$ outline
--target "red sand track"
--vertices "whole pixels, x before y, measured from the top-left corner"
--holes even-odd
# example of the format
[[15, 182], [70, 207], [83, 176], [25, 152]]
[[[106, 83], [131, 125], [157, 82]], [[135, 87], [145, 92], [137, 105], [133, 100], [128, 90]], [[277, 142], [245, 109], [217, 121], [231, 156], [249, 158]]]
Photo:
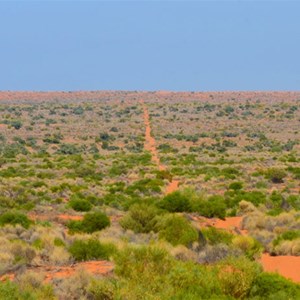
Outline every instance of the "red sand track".
[[[163, 165], [160, 161], [156, 147], [155, 139], [152, 137], [151, 132], [151, 126], [149, 114], [148, 109], [143, 100], [140, 101], [141, 105], [142, 103], [144, 114], [145, 134], [145, 142], [144, 146], [145, 150], [150, 152], [152, 157], [152, 161], [157, 165], [160, 171], [165, 170], [166, 170], [166, 166]], [[171, 193], [177, 190], [179, 185], [179, 181], [178, 180], [174, 180], [172, 179], [166, 188], [165, 192], [166, 194]]]
[[149, 113], [147, 108], [144, 102], [142, 101], [141, 100], [142, 107], [143, 105], [144, 117], [144, 121], [146, 129], [145, 130], [145, 143], [144, 148], [151, 153], [152, 157], [152, 161], [158, 166], [159, 170], [165, 170], [166, 168], [165, 166], [161, 164], [160, 159], [159, 159], [156, 147], [155, 139], [152, 137], [151, 133], [151, 129]]

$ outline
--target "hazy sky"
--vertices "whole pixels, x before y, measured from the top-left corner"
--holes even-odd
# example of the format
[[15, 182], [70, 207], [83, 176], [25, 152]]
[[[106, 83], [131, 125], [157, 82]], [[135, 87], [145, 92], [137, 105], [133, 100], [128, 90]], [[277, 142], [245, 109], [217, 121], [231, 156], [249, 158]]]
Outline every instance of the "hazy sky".
[[186, 90], [198, 91], [213, 90], [300, 90], [300, 1], [173, 1], [150, 1], [146, 2], [112, 1], [101, 2], [73, 1], [23, 1], [16, 2], [10, 1], [0, 3], [0, 90]]

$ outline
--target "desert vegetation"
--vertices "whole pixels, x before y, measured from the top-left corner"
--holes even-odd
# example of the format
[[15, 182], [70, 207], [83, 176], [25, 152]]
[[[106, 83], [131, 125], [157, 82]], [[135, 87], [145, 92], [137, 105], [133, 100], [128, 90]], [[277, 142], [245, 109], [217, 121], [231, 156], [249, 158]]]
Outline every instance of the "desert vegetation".
[[256, 299], [300, 299], [300, 277], [268, 272], [261, 263], [264, 254], [276, 258], [283, 256], [300, 258], [300, 93], [237, 93], [97, 92], [25, 93], [1, 92], [0, 100], [0, 299]]

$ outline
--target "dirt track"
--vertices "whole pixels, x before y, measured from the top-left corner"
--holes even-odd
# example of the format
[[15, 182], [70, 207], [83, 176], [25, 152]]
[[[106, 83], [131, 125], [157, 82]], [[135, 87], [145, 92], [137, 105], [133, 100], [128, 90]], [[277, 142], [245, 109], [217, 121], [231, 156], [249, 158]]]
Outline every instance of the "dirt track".
[[[159, 158], [156, 146], [156, 142], [151, 133], [151, 126], [149, 112], [147, 107], [143, 100], [140, 101], [140, 102], [143, 108], [144, 115], [145, 133], [145, 142], [144, 146], [145, 150], [150, 152], [151, 154], [153, 163], [155, 163], [160, 171], [167, 170], [166, 166], [162, 164]], [[165, 194], [172, 193], [172, 192], [177, 190], [179, 185], [179, 181], [178, 180], [174, 180], [172, 179], [169, 183], [167, 187], [166, 186]]]

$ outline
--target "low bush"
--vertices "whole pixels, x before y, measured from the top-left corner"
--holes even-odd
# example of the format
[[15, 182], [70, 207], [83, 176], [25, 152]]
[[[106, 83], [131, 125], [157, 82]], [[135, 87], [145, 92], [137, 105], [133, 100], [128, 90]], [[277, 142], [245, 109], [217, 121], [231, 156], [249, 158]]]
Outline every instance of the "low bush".
[[190, 203], [188, 198], [184, 194], [179, 191], [175, 191], [175, 192], [169, 194], [165, 196], [159, 204], [160, 207], [170, 212], [186, 212], [190, 211]]
[[209, 244], [214, 245], [221, 243], [226, 244], [228, 245], [232, 243], [232, 239], [234, 238], [234, 235], [224, 230], [215, 228], [213, 227], [209, 227], [201, 230], [202, 233]]
[[3, 213], [0, 217], [0, 226], [4, 226], [6, 224], [10, 224], [14, 225], [19, 224], [25, 228], [29, 228], [31, 222], [30, 221], [27, 216], [19, 212], [11, 211], [10, 211]]
[[88, 292], [94, 297], [91, 299], [100, 300], [112, 300], [117, 298], [115, 298], [116, 290], [116, 285], [115, 285], [113, 280], [109, 279], [103, 279], [97, 280], [93, 279], [90, 283], [88, 287]]
[[237, 190], [241, 190], [243, 187], [243, 183], [241, 182], [233, 182], [229, 185], [229, 189], [236, 191]]
[[112, 244], [104, 244], [99, 241], [95, 239], [90, 239], [88, 240], [75, 240], [69, 248], [68, 250], [73, 257], [76, 261], [82, 261], [99, 259], [103, 259], [108, 260], [109, 258], [116, 250], [115, 246]]
[[81, 211], [86, 212], [91, 210], [92, 206], [92, 204], [88, 201], [84, 199], [72, 199], [71, 201], [70, 199], [69, 205], [76, 211]]
[[39, 299], [56, 300], [52, 286], [46, 284], [42, 284], [41, 279], [35, 275], [26, 273], [19, 277], [17, 283], [9, 280], [0, 283], [0, 299], [11, 300], [26, 300], [30, 299], [31, 300]]
[[93, 213], [87, 213], [84, 217], [82, 221], [73, 221], [75, 220], [70, 221], [67, 225], [71, 233], [79, 232], [92, 233], [96, 231], [99, 231], [109, 226], [110, 225], [110, 221], [109, 219], [104, 213], [100, 212], [95, 212]]
[[133, 231], [136, 233], [148, 233], [154, 230], [158, 220], [157, 216], [161, 213], [159, 209], [154, 206], [148, 205], [143, 203], [141, 204], [135, 204], [130, 207], [129, 211], [126, 216], [125, 216], [120, 220], [120, 224], [124, 229], [128, 229]]
[[227, 206], [230, 207], [234, 206], [238, 204], [243, 200], [251, 203], [255, 205], [255, 206], [259, 206], [259, 204], [264, 204], [266, 201], [266, 195], [263, 193], [259, 191], [247, 191], [239, 190], [241, 191], [237, 191], [235, 196], [231, 199], [228, 199], [227, 202]]
[[253, 238], [249, 236], [237, 236], [233, 238], [232, 242], [233, 246], [237, 247], [245, 253], [246, 257], [252, 260], [259, 257], [263, 249], [262, 245], [259, 242]]
[[163, 249], [156, 246], [142, 246], [140, 247], [128, 247], [118, 253], [114, 258], [115, 264], [116, 262], [115, 273], [119, 276], [121, 276], [127, 279], [147, 285], [151, 285], [156, 276], [161, 276], [169, 272], [172, 266], [173, 258], [169, 255], [167, 251]]
[[261, 267], [258, 263], [250, 261], [244, 257], [234, 258], [230, 257], [223, 261], [218, 264], [218, 278], [224, 294], [236, 298], [246, 298], [249, 294], [253, 283], [261, 272]]
[[175, 246], [181, 244], [187, 246], [191, 246], [194, 242], [198, 240], [198, 233], [196, 229], [183, 217], [173, 214], [163, 216], [160, 220], [157, 227], [159, 231], [159, 237], [166, 240], [170, 243]]
[[226, 206], [224, 198], [220, 196], [215, 195], [217, 196], [212, 196], [207, 199], [207, 200], [203, 199], [199, 199], [199, 201], [194, 203], [193, 206], [192, 210], [197, 212], [201, 215], [209, 218], [216, 217], [223, 219], [225, 219], [226, 213]]
[[284, 178], [286, 177], [286, 174], [284, 170], [276, 168], [271, 168], [266, 171], [266, 177], [272, 181], [274, 183], [282, 183]]
[[254, 282], [250, 292], [250, 297], [259, 300], [271, 300], [276, 299], [280, 300], [291, 299], [300, 299], [300, 285], [292, 282], [293, 281], [288, 280], [277, 274], [273, 273], [267, 273], [263, 272], [257, 276]]
[[300, 238], [300, 230], [289, 230], [279, 235], [277, 238], [273, 240], [273, 245], [276, 246], [280, 244], [281, 242], [286, 240], [291, 241], [295, 239], [296, 239]]

